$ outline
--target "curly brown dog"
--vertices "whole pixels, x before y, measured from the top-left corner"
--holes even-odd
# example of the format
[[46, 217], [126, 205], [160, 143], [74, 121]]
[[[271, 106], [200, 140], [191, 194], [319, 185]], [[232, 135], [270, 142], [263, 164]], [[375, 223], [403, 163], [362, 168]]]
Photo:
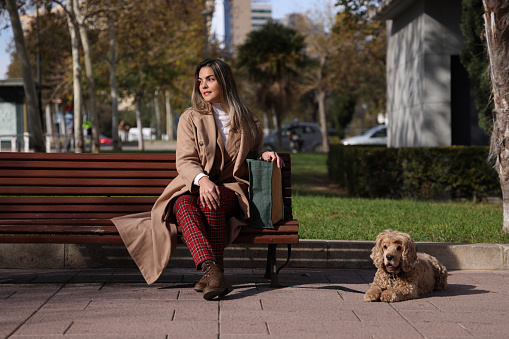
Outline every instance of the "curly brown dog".
[[364, 301], [376, 301], [393, 302], [412, 299], [416, 298], [420, 295], [436, 290], [441, 290], [445, 288], [447, 284], [447, 269], [434, 257], [424, 253], [417, 253], [415, 247], [415, 243], [408, 234], [402, 232], [390, 230], [386, 230], [377, 236], [375, 245], [372, 250], [371, 258], [377, 268], [374, 280], [370, 288], [366, 293], [364, 297]]

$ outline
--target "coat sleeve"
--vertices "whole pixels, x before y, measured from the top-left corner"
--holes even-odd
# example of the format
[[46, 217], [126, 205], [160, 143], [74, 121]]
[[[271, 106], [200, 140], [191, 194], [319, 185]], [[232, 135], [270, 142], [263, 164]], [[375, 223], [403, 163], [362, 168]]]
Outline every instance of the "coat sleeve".
[[177, 131], [177, 133], [176, 167], [180, 177], [181, 177], [187, 189], [191, 192], [198, 190], [198, 188], [193, 185], [194, 178], [200, 173], [204, 173], [200, 158], [198, 151], [196, 126], [194, 125], [192, 117], [189, 111], [185, 111], [182, 115], [179, 120]]
[[264, 149], [263, 146], [263, 141], [264, 143], [263, 137], [264, 137], [260, 121], [256, 117], [255, 115], [254, 120], [256, 128], [256, 137], [252, 148], [248, 154], [247, 157], [249, 159], [259, 159], [263, 153], [263, 152], [268, 151], [268, 149]]

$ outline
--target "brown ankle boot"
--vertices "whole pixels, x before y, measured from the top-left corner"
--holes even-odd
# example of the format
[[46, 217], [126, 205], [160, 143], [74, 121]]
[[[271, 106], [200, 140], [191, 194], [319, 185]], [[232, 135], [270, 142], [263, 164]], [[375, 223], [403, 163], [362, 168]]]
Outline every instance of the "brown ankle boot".
[[231, 285], [222, 273], [218, 265], [212, 261], [207, 261], [202, 264], [202, 269], [204, 273], [207, 277], [207, 283], [203, 290], [203, 296], [205, 300], [210, 300], [216, 297], [222, 297], [231, 292], [233, 289]]
[[[206, 286], [208, 277], [206, 273], [204, 273], [204, 274], [200, 280], [195, 284], [194, 289], [197, 292], [203, 292], [203, 290]], [[223, 272], [224, 274], [223, 259], [218, 259], [216, 264], [219, 268], [222, 274]]]
[[206, 287], [207, 283], [208, 276], [205, 272], [204, 274], [200, 280], [195, 284], [194, 289], [197, 292], [202, 292], [205, 287]]

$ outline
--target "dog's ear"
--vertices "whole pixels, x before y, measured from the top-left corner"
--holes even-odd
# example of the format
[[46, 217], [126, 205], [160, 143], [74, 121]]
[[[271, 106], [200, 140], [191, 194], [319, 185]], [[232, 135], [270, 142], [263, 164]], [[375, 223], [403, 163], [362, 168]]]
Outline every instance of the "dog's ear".
[[411, 237], [407, 234], [403, 234], [403, 247], [401, 269], [406, 272], [412, 269], [414, 266], [416, 262], [417, 258], [417, 253], [415, 245], [415, 243]]
[[373, 261], [374, 265], [378, 268], [382, 268], [384, 263], [383, 262], [383, 255], [382, 242], [386, 235], [386, 232], [381, 232], [383, 233], [378, 234], [377, 239], [376, 237], [374, 248], [373, 246], [372, 251], [370, 257]]

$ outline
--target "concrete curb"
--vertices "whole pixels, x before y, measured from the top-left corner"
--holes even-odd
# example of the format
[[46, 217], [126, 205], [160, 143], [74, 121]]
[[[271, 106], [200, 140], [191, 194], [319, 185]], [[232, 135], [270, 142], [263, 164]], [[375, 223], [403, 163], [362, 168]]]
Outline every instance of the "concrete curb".
[[[98, 245], [54, 244], [0, 244], [0, 268], [19, 269], [64, 269], [136, 267], [123, 245]], [[318, 240], [300, 240], [299, 244], [292, 246], [291, 260], [287, 267], [300, 268], [322, 268], [355, 269], [374, 268], [370, 256], [374, 241], [340, 241]], [[473, 244], [433, 243], [423, 242], [417, 244], [417, 250], [434, 256], [450, 270], [509, 270], [508, 256], [509, 244]], [[266, 260], [266, 245], [232, 245], [225, 250], [225, 266], [235, 268], [263, 268]], [[179, 244], [168, 267], [190, 267], [194, 266], [188, 250], [185, 246]], [[284, 264], [287, 254], [286, 246], [278, 245], [278, 265]]]

